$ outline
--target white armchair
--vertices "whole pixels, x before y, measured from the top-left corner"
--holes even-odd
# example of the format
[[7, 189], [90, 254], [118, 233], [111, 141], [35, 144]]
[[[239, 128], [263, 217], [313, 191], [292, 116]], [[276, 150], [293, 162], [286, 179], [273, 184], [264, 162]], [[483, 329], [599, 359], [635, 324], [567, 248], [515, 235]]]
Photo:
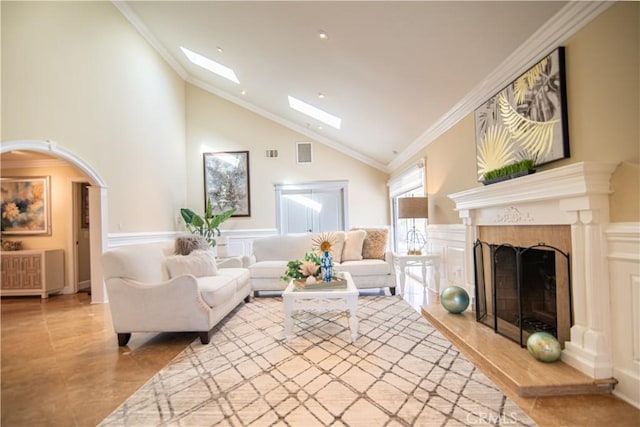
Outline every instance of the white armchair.
[[119, 346], [126, 346], [133, 332], [199, 332], [201, 344], [208, 344], [215, 325], [234, 309], [242, 300], [249, 301], [251, 291], [248, 270], [241, 268], [220, 268], [213, 275], [175, 274], [172, 278], [167, 264], [168, 258], [173, 255], [172, 246], [168, 244], [157, 244], [130, 245], [107, 251], [102, 256], [105, 280], [114, 328], [117, 334]]

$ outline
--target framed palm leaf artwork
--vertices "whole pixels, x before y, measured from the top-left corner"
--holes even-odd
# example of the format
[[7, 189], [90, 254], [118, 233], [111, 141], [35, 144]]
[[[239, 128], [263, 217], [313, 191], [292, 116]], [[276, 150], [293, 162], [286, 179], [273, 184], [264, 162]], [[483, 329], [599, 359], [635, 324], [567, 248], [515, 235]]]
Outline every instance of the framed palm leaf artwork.
[[564, 48], [559, 47], [528, 70], [506, 87], [475, 110], [476, 150], [478, 181], [483, 181], [484, 174], [526, 160], [533, 160], [534, 165], [541, 165], [570, 156], [566, 99], [566, 86]]

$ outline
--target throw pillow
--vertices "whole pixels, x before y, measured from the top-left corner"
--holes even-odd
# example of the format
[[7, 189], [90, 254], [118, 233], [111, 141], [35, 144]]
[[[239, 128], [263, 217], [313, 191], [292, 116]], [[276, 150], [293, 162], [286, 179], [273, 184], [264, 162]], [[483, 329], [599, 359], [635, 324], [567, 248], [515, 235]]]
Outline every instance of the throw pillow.
[[346, 236], [346, 232], [342, 231], [336, 231], [331, 233], [333, 237], [333, 244], [331, 252], [334, 262], [338, 263], [342, 262], [342, 255], [345, 243]]
[[365, 230], [350, 230], [347, 234], [344, 247], [342, 253], [342, 262], [347, 261], [351, 261], [362, 260], [363, 258], [362, 254], [363, 244], [367, 234]]
[[352, 230], [360, 229], [366, 231], [366, 237], [364, 241], [362, 253], [364, 259], [385, 259], [385, 255], [387, 244], [389, 230], [385, 228], [355, 228]]
[[196, 250], [187, 255], [174, 255], [166, 258], [166, 264], [171, 278], [186, 274], [191, 274], [197, 277], [212, 276], [217, 274], [217, 267], [215, 253], [211, 250]]
[[202, 236], [198, 235], [186, 235], [184, 236], [180, 236], [175, 239], [174, 248], [174, 253], [177, 255], [189, 255], [192, 251], [197, 250], [205, 250], [209, 249], [209, 244], [207, 240]]

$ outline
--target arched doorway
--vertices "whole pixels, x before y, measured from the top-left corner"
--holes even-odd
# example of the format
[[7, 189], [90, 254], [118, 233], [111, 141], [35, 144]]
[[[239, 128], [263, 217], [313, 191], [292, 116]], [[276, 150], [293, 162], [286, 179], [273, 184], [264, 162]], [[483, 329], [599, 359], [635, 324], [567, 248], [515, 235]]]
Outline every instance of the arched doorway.
[[106, 185], [100, 176], [85, 162], [74, 154], [62, 147], [54, 141], [30, 140], [13, 140], [0, 143], [0, 153], [5, 153], [13, 151], [32, 151], [47, 154], [67, 161], [82, 171], [86, 176], [90, 184], [89, 191], [89, 210], [90, 214], [89, 229], [90, 236], [91, 290], [92, 303], [107, 303], [107, 297], [104, 285], [102, 267], [100, 261], [101, 254], [106, 248], [107, 237], [106, 212]]

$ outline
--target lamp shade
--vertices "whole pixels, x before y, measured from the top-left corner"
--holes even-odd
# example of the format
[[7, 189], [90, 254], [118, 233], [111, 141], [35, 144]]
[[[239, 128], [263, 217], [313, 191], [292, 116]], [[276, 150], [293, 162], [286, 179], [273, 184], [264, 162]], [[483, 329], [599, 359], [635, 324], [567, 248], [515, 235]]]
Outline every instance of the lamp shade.
[[428, 197], [406, 197], [404, 198], [398, 198], [398, 218], [402, 219], [411, 218], [428, 218]]

